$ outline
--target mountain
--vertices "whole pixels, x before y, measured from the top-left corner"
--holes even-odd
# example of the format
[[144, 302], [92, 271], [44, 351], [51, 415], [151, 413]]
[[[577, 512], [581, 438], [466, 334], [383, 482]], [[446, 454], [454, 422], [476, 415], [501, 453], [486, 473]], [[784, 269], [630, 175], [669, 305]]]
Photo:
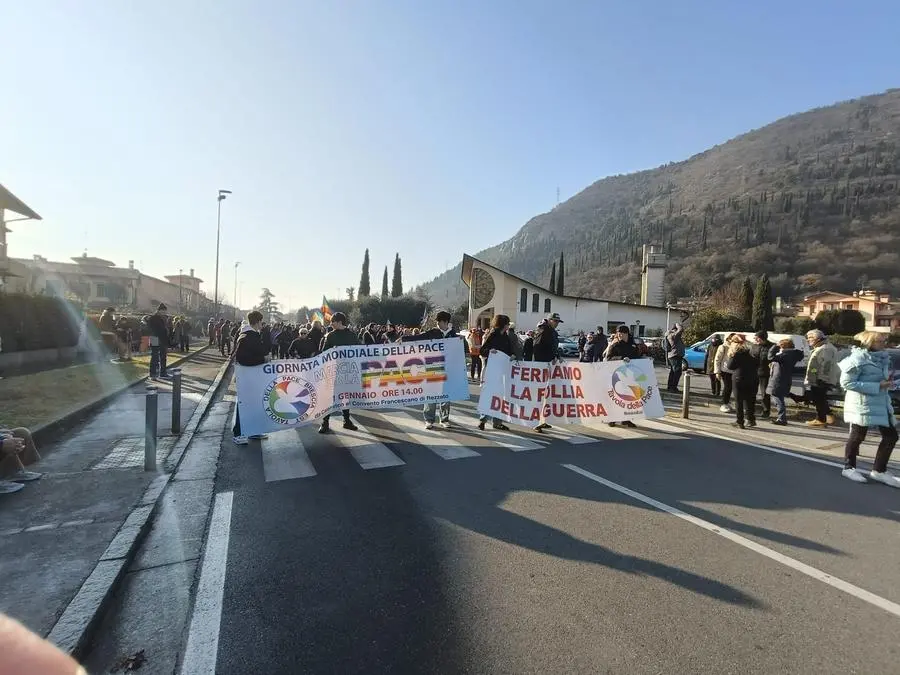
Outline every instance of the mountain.
[[[568, 294], [638, 302], [642, 244], [660, 245], [669, 256], [667, 298], [704, 295], [732, 279], [765, 273], [770, 275], [774, 294], [787, 297], [827, 289], [848, 291], [865, 286], [900, 295], [900, 88], [793, 115], [718, 145], [686, 160], [631, 174], [603, 178], [550, 211], [530, 219], [511, 239], [473, 255], [545, 287], [549, 285], [550, 267], [563, 250], [566, 258], [566, 287]], [[423, 286], [435, 303], [457, 306], [466, 300], [459, 265]]]

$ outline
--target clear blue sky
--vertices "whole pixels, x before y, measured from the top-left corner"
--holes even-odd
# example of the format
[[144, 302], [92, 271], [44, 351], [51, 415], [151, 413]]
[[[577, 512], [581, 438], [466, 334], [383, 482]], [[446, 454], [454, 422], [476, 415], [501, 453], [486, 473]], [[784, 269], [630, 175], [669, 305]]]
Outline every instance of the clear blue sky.
[[449, 0], [195, 1], [134, 1], [1, 0], [3, 93], [0, 108], [0, 181], [41, 214], [45, 221], [14, 225], [9, 254], [66, 259], [84, 250], [124, 266], [132, 258], [146, 272], [161, 276], [194, 267], [212, 295], [217, 189], [234, 190], [223, 211], [220, 289], [232, 299], [234, 261], [240, 260], [241, 306], [248, 307], [263, 285], [288, 305], [314, 304], [358, 283], [363, 250], [371, 248], [373, 290], [380, 288], [381, 271], [400, 251], [406, 287], [428, 280], [469, 253], [507, 239], [532, 216], [552, 208], [558, 185], [564, 199], [605, 175], [627, 172], [680, 159], [790, 113], [900, 85], [900, 2], [774, 2]]

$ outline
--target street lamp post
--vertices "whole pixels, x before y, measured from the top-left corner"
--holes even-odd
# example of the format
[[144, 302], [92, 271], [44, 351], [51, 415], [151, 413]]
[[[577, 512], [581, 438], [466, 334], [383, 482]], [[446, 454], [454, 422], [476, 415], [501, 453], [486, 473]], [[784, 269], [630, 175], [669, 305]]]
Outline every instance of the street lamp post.
[[235, 308], [234, 318], [237, 319], [237, 314], [239, 310], [239, 304], [237, 299], [238, 277], [238, 268], [241, 263], [237, 260], [234, 264], [234, 295], [233, 300]]
[[218, 193], [217, 226], [216, 254], [215, 271], [214, 296], [214, 316], [218, 318], [219, 301], [218, 294], [219, 263], [220, 245], [221, 208], [221, 204], [228, 194], [232, 194], [232, 191], [220, 189]]
[[183, 314], [183, 268], [179, 270], [179, 314]]

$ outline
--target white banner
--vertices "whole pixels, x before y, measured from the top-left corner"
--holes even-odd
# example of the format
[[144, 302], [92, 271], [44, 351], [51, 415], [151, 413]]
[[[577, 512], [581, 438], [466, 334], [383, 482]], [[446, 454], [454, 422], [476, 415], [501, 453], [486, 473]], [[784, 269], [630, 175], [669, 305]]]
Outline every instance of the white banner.
[[236, 365], [238, 403], [242, 434], [252, 435], [298, 427], [313, 422], [334, 411], [346, 408], [395, 408], [415, 404], [468, 400], [469, 393], [462, 339], [457, 338], [377, 345], [334, 347], [310, 359], [300, 360], [277, 360], [251, 367]]
[[503, 353], [492, 353], [484, 374], [478, 412], [513, 424], [534, 427], [544, 422], [551, 424], [583, 424], [591, 422], [616, 422], [663, 417], [666, 413], [659, 392], [652, 359], [638, 359], [626, 363], [622, 361], [587, 363], [561, 361], [556, 364], [533, 362], [515, 362]]

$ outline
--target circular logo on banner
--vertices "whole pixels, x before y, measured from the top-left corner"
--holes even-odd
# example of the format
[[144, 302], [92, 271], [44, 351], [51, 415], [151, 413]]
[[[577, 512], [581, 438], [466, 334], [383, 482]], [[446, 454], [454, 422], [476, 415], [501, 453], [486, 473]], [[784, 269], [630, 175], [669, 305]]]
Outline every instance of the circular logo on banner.
[[305, 420], [310, 410], [316, 403], [316, 393], [314, 387], [308, 382], [295, 376], [286, 375], [275, 378], [266, 389], [264, 397], [266, 414], [276, 423], [288, 425], [297, 424]]
[[616, 369], [612, 376], [612, 393], [622, 401], [630, 403], [641, 401], [647, 393], [649, 384], [647, 376], [639, 369], [629, 364], [624, 364]]

